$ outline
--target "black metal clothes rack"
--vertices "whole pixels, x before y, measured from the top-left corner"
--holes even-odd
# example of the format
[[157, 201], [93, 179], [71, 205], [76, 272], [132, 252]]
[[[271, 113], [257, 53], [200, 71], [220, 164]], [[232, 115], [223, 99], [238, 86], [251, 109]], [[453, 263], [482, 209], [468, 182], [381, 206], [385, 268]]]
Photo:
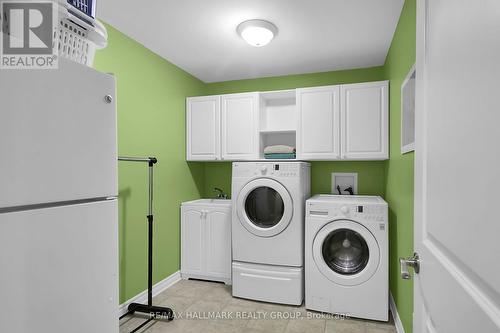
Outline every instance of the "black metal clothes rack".
[[149, 318], [129, 333], [136, 332], [153, 320], [165, 319], [169, 321], [174, 320], [172, 308], [156, 306], [152, 305], [152, 294], [153, 284], [152, 280], [153, 266], [153, 189], [153, 166], [157, 163], [157, 159], [154, 157], [143, 158], [133, 157], [118, 157], [118, 161], [139, 162], [144, 162], [148, 163], [149, 175], [149, 203], [147, 219], [148, 223], [148, 297], [147, 304], [133, 303], [129, 304], [126, 313], [119, 317], [120, 320], [128, 315], [132, 315], [135, 313], [141, 313], [149, 315]]

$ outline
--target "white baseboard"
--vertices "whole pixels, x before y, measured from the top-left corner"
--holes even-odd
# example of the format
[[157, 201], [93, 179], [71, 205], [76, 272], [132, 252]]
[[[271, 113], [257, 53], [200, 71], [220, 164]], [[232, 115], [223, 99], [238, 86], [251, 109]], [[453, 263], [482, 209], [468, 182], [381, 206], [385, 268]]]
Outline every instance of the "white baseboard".
[[397, 333], [405, 333], [404, 328], [402, 323], [398, 312], [396, 306], [392, 293], [390, 293], [390, 309], [392, 314], [396, 329]]
[[[176, 283], [181, 280], [180, 271], [177, 271], [164, 279], [160, 281], [153, 286], [153, 297], [157, 295]], [[121, 316], [127, 312], [127, 308], [130, 303], [147, 303], [147, 290], [144, 291], [133, 297], [123, 303], [119, 305], [119, 316]]]

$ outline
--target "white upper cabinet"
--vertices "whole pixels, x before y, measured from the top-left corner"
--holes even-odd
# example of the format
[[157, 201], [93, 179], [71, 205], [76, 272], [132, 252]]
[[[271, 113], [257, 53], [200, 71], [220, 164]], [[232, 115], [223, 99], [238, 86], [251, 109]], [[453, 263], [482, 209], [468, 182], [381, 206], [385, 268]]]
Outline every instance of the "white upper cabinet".
[[320, 87], [297, 89], [297, 102], [298, 114], [297, 137], [297, 158], [304, 160], [332, 160], [340, 158], [340, 86], [327, 86], [325, 87]]
[[186, 116], [187, 130], [187, 161], [202, 160], [216, 160], [220, 159], [220, 96], [206, 96], [204, 97], [193, 97], [187, 99], [187, 112]]
[[341, 86], [341, 155], [342, 159], [351, 160], [382, 160], [388, 158], [388, 81], [376, 82], [344, 85]]
[[258, 92], [187, 98], [187, 160], [199, 160], [203, 161], [218, 160], [232, 161], [264, 159], [264, 148], [271, 145], [284, 145], [296, 147], [296, 160], [388, 160], [388, 81], [375, 82], [305, 88], [290, 90], [267, 92]]
[[259, 155], [258, 133], [259, 113], [259, 93], [244, 93], [240, 94], [221, 95], [222, 141], [222, 160], [228, 160], [257, 159]]

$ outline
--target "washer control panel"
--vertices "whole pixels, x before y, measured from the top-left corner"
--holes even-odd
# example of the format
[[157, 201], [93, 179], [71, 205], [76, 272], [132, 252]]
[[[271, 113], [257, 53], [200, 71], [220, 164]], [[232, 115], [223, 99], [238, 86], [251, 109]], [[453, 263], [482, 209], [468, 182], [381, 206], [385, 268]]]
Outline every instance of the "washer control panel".
[[345, 204], [326, 205], [322, 204], [313, 204], [309, 203], [306, 208], [307, 210], [307, 215], [312, 217], [335, 218], [360, 219], [370, 222], [381, 222], [385, 220], [386, 212], [386, 207], [382, 205], [367, 205]]
[[356, 219], [357, 218], [362, 218], [369, 221], [384, 221], [384, 209], [382, 206], [370, 205], [340, 205], [337, 210], [335, 215], [339, 216], [343, 216]]

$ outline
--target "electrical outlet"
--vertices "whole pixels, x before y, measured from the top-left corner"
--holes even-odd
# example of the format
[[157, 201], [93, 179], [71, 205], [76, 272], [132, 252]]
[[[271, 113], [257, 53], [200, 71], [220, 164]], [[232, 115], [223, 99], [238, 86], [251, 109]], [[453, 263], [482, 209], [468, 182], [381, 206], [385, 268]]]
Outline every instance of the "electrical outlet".
[[332, 185], [332, 194], [339, 194], [337, 187], [339, 185], [341, 192], [340, 194], [345, 195], [349, 195], [349, 192], [345, 191], [347, 188], [351, 187], [353, 191], [353, 195], [358, 193], [357, 185], [357, 181], [358, 173], [332, 173], [331, 177]]

